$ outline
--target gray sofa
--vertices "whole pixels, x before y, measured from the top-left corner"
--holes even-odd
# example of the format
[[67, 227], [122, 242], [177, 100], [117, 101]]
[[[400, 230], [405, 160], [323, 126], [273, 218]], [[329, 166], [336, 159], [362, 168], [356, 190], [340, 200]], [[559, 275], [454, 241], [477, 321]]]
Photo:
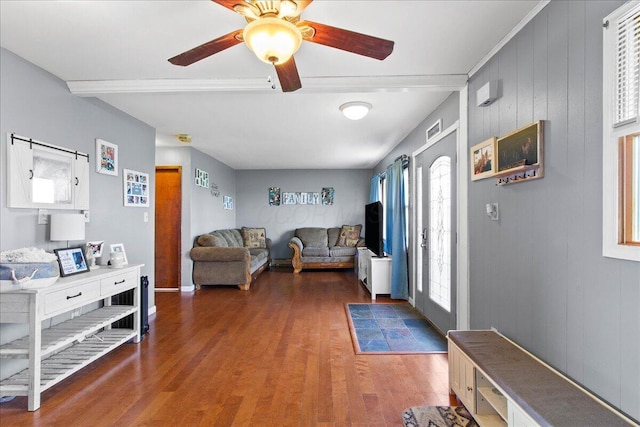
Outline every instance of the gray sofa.
[[193, 261], [193, 281], [199, 291], [202, 285], [236, 285], [243, 290], [249, 290], [251, 283], [259, 274], [270, 266], [270, 253], [271, 241], [267, 238], [264, 228], [248, 228], [244, 227], [240, 229], [232, 229], [218, 230], [199, 236], [190, 252], [190, 256]]
[[293, 250], [292, 265], [296, 274], [305, 269], [325, 269], [354, 268], [355, 262], [356, 247], [364, 245], [364, 240], [360, 237], [361, 225], [351, 226], [329, 228], [311, 227], [299, 228], [294, 231], [294, 235], [289, 242], [289, 247]]

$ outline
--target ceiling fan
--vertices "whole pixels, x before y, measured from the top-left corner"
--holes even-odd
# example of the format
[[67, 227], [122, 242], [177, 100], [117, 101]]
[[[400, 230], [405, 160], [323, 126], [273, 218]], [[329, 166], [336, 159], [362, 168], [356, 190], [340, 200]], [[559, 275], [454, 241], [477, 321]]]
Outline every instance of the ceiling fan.
[[380, 60], [384, 59], [393, 52], [394, 42], [379, 38], [339, 28], [313, 22], [300, 20], [300, 15], [313, 0], [211, 0], [214, 2], [244, 16], [248, 23], [245, 28], [234, 31], [189, 50], [169, 59], [173, 65], [187, 66], [243, 42], [263, 61], [274, 65], [282, 88], [283, 92], [291, 92], [301, 88], [300, 78], [293, 56], [303, 40], [320, 44]]

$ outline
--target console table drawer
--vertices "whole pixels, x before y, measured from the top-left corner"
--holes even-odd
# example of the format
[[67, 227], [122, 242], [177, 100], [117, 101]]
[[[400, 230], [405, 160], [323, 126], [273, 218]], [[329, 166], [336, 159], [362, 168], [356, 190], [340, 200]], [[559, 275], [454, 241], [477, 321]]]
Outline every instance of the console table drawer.
[[100, 280], [100, 295], [106, 296], [121, 292], [128, 289], [134, 288], [137, 284], [137, 278], [135, 272], [129, 272], [106, 278]]
[[44, 300], [44, 311], [45, 315], [60, 311], [64, 311], [72, 309], [75, 306], [79, 306], [92, 301], [99, 297], [100, 288], [97, 281], [95, 281], [66, 288], [66, 289], [46, 294]]

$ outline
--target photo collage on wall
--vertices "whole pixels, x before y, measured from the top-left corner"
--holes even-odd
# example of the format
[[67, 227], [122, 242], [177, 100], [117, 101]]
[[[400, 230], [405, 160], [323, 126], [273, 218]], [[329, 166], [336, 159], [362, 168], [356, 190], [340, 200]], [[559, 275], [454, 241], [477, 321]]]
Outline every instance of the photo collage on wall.
[[138, 172], [133, 170], [123, 169], [124, 191], [124, 206], [137, 207], [149, 207], [149, 175], [146, 173]]

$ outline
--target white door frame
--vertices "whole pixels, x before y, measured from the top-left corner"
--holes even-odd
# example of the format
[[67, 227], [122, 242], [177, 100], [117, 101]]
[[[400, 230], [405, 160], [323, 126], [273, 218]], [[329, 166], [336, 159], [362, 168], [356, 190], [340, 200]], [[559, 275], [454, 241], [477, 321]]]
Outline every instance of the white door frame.
[[[459, 120], [439, 134], [426, 144], [414, 151], [411, 155], [412, 184], [410, 205], [412, 206], [411, 236], [413, 244], [411, 245], [412, 275], [412, 291], [411, 295], [415, 296], [418, 274], [418, 268], [422, 267], [416, 262], [421, 240], [416, 237], [420, 231], [416, 229], [417, 219], [416, 199], [417, 195], [416, 170], [416, 157], [420, 154], [452, 133], [457, 131], [456, 163], [457, 175], [457, 213], [456, 217], [457, 235], [456, 243], [457, 257], [456, 269], [457, 273], [457, 302], [456, 329], [470, 329], [469, 288], [468, 264], [469, 260], [468, 247], [468, 208], [467, 204], [468, 186], [468, 155], [467, 126], [468, 122], [467, 115], [467, 98], [468, 90], [466, 86], [459, 91]], [[415, 299], [411, 298], [410, 303], [415, 307]]]

